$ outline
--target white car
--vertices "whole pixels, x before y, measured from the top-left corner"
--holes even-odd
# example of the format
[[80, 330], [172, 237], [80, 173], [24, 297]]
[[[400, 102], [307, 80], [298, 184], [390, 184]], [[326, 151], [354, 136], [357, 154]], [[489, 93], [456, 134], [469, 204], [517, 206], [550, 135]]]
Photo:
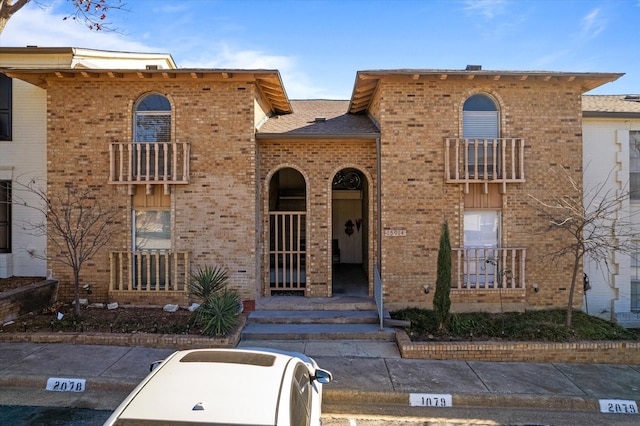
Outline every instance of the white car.
[[110, 416], [105, 425], [200, 423], [234, 425], [320, 425], [322, 386], [332, 380], [332, 373], [318, 368], [315, 361], [305, 354], [258, 348], [254, 349], [209, 349], [178, 351], [169, 356], [166, 360], [152, 364], [152, 371], [131, 393]]

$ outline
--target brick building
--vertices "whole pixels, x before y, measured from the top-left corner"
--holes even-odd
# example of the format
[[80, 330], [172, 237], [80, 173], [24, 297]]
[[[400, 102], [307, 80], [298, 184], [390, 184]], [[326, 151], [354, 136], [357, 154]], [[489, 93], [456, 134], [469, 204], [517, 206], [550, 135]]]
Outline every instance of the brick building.
[[[230, 286], [240, 291], [244, 300], [295, 294], [324, 299], [340, 295], [374, 296], [381, 282], [385, 307], [431, 306], [433, 291], [425, 295], [425, 286], [434, 287], [439, 234], [443, 221], [449, 222], [453, 252], [452, 309], [497, 311], [563, 307], [567, 301], [571, 259], [548, 260], [544, 255], [564, 244], [559, 234], [541, 232], [547, 225], [530, 200], [567, 193], [569, 182], [550, 178], [549, 169], [559, 165], [580, 181], [582, 170], [581, 94], [617, 78], [620, 74], [490, 71], [471, 66], [465, 70], [387, 70], [358, 72], [350, 101], [289, 101], [277, 70], [224, 70], [22, 69], [2, 70], [7, 76], [47, 89], [47, 172], [49, 193], [52, 197], [69, 187], [90, 188], [98, 200], [119, 210], [110, 245], [83, 270], [82, 282], [92, 283], [94, 300], [141, 304], [188, 303], [185, 285], [190, 268], [214, 264], [229, 270]], [[71, 272], [54, 267], [54, 275], [61, 280], [62, 298], [71, 297]], [[582, 306], [582, 293], [578, 293], [574, 305]]]
[[[46, 253], [46, 239], [44, 235], [39, 235], [31, 230], [34, 224], [42, 223], [44, 216], [36, 209], [32, 208], [38, 201], [38, 197], [20, 187], [32, 181], [38, 187], [46, 188], [47, 162], [46, 156], [47, 136], [47, 92], [45, 88], [0, 74], [0, 278], [14, 276], [45, 276], [47, 268]], [[79, 68], [102, 68], [145, 69], [148, 65], [163, 69], [177, 67], [169, 54], [113, 52], [99, 50], [64, 47], [42, 48], [38, 47], [10, 48], [0, 47], [0, 68], [42, 69]], [[2, 202], [11, 198], [15, 201], [12, 205]]]

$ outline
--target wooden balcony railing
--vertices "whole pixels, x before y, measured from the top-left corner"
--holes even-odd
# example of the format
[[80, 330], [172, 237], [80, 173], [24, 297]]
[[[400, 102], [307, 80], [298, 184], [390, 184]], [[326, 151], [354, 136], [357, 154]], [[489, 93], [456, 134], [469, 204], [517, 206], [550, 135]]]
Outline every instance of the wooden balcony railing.
[[526, 248], [452, 248], [452, 289], [475, 290], [489, 289], [494, 290], [501, 289], [525, 289], [525, 272]]
[[154, 250], [146, 251], [110, 251], [110, 291], [121, 291], [155, 293], [162, 292], [187, 292], [190, 273], [190, 252], [184, 251]]
[[168, 142], [115, 142], [110, 144], [110, 169], [109, 184], [189, 184], [190, 168], [190, 143]]
[[469, 183], [482, 183], [486, 185], [490, 183], [501, 183], [505, 191], [507, 182], [525, 182], [524, 165], [524, 151], [525, 141], [521, 138], [445, 138], [445, 179], [447, 183], [465, 183], [467, 192]]

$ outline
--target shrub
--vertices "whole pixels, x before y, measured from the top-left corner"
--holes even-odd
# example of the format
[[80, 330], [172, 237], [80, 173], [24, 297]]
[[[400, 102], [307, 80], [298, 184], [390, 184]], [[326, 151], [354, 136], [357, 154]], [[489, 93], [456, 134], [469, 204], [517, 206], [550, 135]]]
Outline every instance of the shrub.
[[206, 304], [207, 301], [211, 296], [225, 288], [228, 277], [226, 269], [218, 267], [212, 267], [208, 265], [203, 268], [199, 267], [196, 271], [191, 273], [189, 285], [189, 293], [193, 296], [200, 300], [202, 304]]
[[439, 332], [445, 332], [449, 329], [450, 315], [450, 308], [451, 302], [450, 298], [451, 280], [451, 248], [449, 234], [448, 223], [445, 221], [442, 226], [440, 238], [437, 262], [437, 270], [436, 285], [433, 303], [434, 308], [437, 318]]
[[238, 325], [239, 319], [240, 296], [236, 291], [232, 290], [224, 289], [213, 294], [207, 301], [196, 310], [197, 316], [197, 323], [202, 324], [202, 333], [208, 336], [221, 336], [228, 335]]
[[226, 268], [206, 266], [203, 268], [199, 267], [191, 276], [189, 287], [190, 294], [201, 301], [201, 305], [194, 312], [194, 324], [202, 327], [202, 333], [209, 336], [223, 336], [228, 334], [238, 325], [241, 304], [240, 295], [235, 291], [226, 288], [228, 276]]

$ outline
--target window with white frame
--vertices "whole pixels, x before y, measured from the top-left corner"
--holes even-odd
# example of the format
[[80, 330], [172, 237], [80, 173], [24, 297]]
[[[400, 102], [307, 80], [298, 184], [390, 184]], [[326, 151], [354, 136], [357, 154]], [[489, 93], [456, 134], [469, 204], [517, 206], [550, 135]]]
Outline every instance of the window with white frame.
[[[463, 106], [463, 138], [465, 138], [467, 145], [467, 165], [469, 175], [475, 177], [485, 177], [494, 173], [494, 166], [497, 166], [497, 158], [499, 151], [499, 115], [497, 106], [493, 99], [484, 94], [476, 94], [469, 97], [465, 102]], [[500, 172], [496, 168], [495, 172]]]
[[636, 312], [640, 312], [640, 241], [634, 241], [634, 250], [630, 256], [631, 282], [631, 291], [630, 310]]
[[171, 141], [171, 105], [167, 98], [159, 94], [147, 94], [136, 103], [134, 115], [134, 137], [135, 147], [134, 174], [145, 180], [153, 180], [164, 177], [165, 173], [169, 175], [170, 157], [170, 146], [166, 143]]
[[464, 210], [464, 220], [465, 286], [469, 288], [492, 288], [496, 278], [496, 268], [499, 257], [500, 225], [500, 210]]
[[629, 184], [630, 198], [633, 200], [640, 200], [640, 131], [637, 130], [629, 132], [629, 139], [630, 147], [629, 145], [630, 161], [629, 169], [630, 175]]
[[133, 266], [135, 272], [133, 276], [133, 287], [137, 288], [140, 283], [143, 289], [163, 289], [169, 277], [167, 273], [171, 269], [170, 256], [172, 247], [171, 230], [172, 219], [170, 206], [171, 204], [170, 195], [164, 194], [160, 185], [155, 185], [151, 194], [147, 194], [140, 190], [133, 196], [132, 205], [132, 243], [134, 250]]

